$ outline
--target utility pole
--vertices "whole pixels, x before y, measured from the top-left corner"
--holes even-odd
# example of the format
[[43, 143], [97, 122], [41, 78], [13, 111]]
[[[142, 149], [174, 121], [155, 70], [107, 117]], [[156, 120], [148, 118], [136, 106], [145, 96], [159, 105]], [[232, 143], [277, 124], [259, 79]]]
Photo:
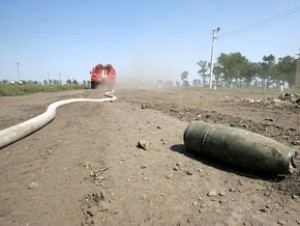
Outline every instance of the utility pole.
[[59, 73], [59, 84], [63, 83], [61, 81], [61, 73]]
[[211, 57], [210, 68], [210, 78], [209, 85], [211, 90], [212, 86], [213, 74], [213, 70], [214, 64], [213, 65], [214, 54], [214, 47], [215, 39], [217, 38], [216, 35], [217, 33], [220, 29], [220, 27], [216, 28], [218, 29], [213, 30], [212, 41]]
[[20, 81], [20, 63], [18, 62], [16, 63], [17, 67], [17, 77], [19, 83]]

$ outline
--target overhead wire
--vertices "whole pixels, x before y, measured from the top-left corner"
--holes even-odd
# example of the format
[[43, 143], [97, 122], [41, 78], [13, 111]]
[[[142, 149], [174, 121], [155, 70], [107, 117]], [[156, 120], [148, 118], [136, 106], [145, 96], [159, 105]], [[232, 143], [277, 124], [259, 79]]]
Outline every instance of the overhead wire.
[[295, 16], [300, 13], [300, 6], [296, 6], [291, 9], [288, 10], [276, 15], [258, 22], [254, 23], [238, 29], [222, 33], [220, 33], [218, 37], [223, 37], [221, 38], [228, 37], [232, 37], [236, 36], [249, 32], [265, 28], [280, 22], [291, 17]]

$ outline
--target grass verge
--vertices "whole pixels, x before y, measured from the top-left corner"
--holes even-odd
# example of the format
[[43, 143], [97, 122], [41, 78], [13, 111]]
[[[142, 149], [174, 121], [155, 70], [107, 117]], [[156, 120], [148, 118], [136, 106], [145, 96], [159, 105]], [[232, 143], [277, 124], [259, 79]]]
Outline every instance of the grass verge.
[[30, 84], [24, 84], [20, 85], [14, 84], [0, 84], [0, 96], [10, 96], [25, 95], [33, 93], [42, 92], [55, 92], [69, 90], [84, 89], [89, 88], [85, 85], [63, 85], [59, 84], [53, 85]]

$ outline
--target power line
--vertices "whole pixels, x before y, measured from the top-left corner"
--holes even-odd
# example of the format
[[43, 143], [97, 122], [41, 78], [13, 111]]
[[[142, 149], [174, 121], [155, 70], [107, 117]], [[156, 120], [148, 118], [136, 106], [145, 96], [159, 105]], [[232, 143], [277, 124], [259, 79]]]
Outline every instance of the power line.
[[297, 6], [293, 8], [276, 15], [266, 19], [250, 25], [234, 30], [220, 34], [219, 37], [231, 37], [243, 34], [244, 33], [253, 31], [268, 27], [275, 24], [280, 22], [285, 19], [295, 16], [300, 13], [300, 6]]

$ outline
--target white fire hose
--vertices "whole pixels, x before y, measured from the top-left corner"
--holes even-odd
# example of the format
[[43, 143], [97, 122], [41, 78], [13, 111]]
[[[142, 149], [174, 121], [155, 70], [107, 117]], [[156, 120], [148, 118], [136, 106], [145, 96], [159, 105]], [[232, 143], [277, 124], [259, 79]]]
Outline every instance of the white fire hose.
[[114, 101], [118, 98], [113, 95], [114, 90], [104, 93], [108, 98], [95, 99], [83, 98], [77, 98], [65, 100], [58, 101], [50, 104], [45, 112], [37, 116], [19, 124], [10, 127], [0, 131], [0, 149], [25, 137], [35, 132], [47, 124], [55, 118], [56, 114], [56, 109], [61, 106], [73, 103], [82, 102], [95, 102], [99, 103], [104, 102]]

